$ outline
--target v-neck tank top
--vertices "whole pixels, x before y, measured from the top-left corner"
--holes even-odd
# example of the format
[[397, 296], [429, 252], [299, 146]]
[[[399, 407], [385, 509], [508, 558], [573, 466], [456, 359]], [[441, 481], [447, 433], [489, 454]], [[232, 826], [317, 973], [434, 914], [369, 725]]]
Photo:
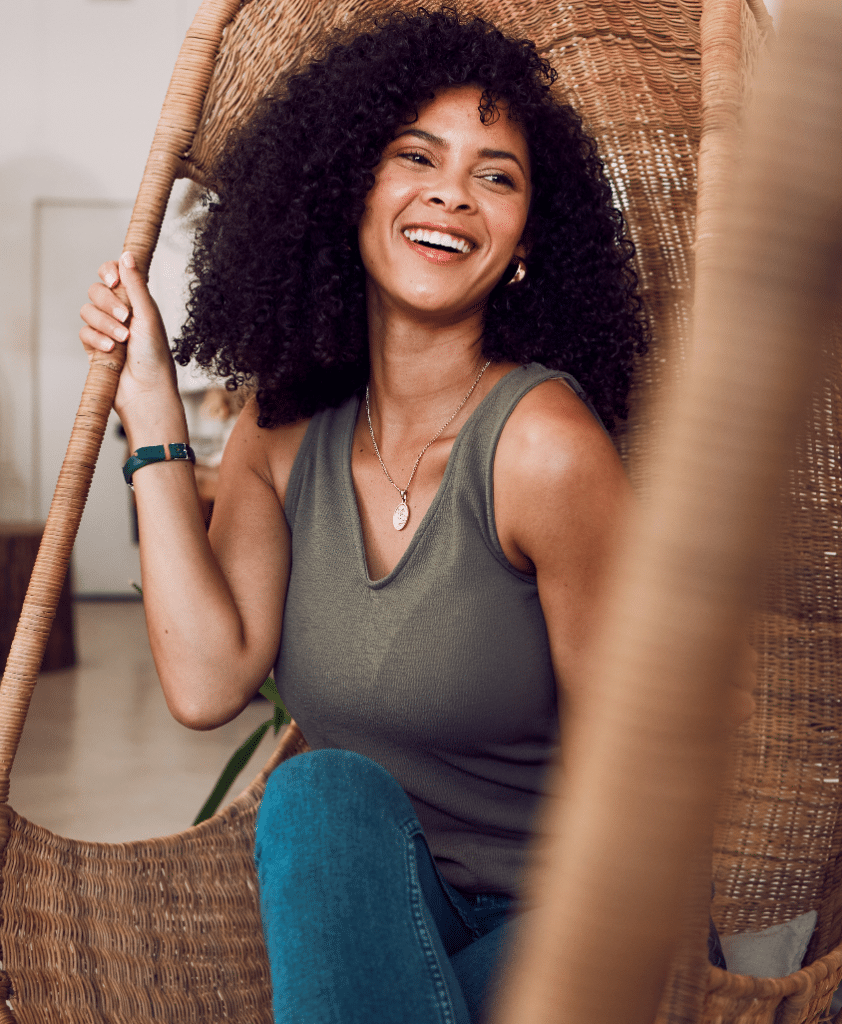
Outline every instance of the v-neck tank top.
[[514, 407], [532, 388], [549, 379], [562, 378], [583, 398], [580, 386], [568, 375], [533, 364], [512, 370], [497, 382], [469, 417], [455, 439], [440, 487], [401, 559], [386, 577], [370, 580], [351, 472], [352, 440], [360, 403], [357, 397], [312, 417], [293, 466], [284, 507], [292, 538], [291, 570], [275, 677], [280, 695], [312, 749], [339, 748], [358, 752], [383, 766], [406, 791], [422, 824], [429, 847], [445, 879], [463, 892], [518, 895], [528, 842], [547, 767], [558, 742], [559, 723], [556, 682], [535, 577], [517, 570], [506, 558], [497, 535], [494, 516], [493, 463], [499, 436]]

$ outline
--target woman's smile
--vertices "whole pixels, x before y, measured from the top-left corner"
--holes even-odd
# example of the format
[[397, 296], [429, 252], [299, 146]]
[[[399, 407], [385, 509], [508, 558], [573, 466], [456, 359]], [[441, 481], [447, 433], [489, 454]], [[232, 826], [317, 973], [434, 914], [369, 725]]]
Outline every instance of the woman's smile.
[[409, 242], [421, 246], [422, 252], [429, 250], [453, 254], [469, 254], [476, 244], [457, 234], [451, 234], [447, 228], [423, 226], [421, 227], [411, 227], [403, 229], [403, 235]]
[[403, 126], [383, 152], [359, 227], [360, 252], [367, 273], [369, 304], [449, 318], [480, 309], [514, 257], [526, 255], [522, 240], [528, 214], [531, 188], [528, 146], [521, 130], [501, 105], [498, 116], [486, 125], [479, 118], [481, 90], [470, 85], [442, 91], [419, 109], [417, 120]]
[[435, 264], [443, 265], [464, 260], [476, 247], [476, 243], [454, 229], [450, 230], [445, 225], [426, 225], [403, 228], [402, 233], [408, 244], [417, 255]]

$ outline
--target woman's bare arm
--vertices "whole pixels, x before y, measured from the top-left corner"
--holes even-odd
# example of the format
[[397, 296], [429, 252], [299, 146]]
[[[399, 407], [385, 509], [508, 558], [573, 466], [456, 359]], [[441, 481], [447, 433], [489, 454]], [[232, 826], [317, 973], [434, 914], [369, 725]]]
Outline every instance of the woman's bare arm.
[[[606, 583], [632, 500], [630, 485], [612, 443], [571, 389], [550, 381], [529, 393], [514, 411], [501, 436], [495, 462], [495, 510], [501, 543], [512, 564], [535, 572], [558, 683], [574, 703], [591, 696], [589, 661], [591, 646], [601, 612]], [[747, 643], [739, 664], [735, 666], [730, 705], [725, 712], [728, 725], [733, 729], [752, 715], [757, 658]]]
[[150, 467], [137, 473], [135, 491], [137, 499], [145, 607], [151, 646], [168, 705], [177, 719], [194, 728], [212, 728], [236, 716], [269, 674], [278, 646], [289, 567], [289, 534], [279, 499], [268, 470], [263, 432], [257, 428], [254, 406], [249, 403], [241, 414], [223, 456], [210, 534], [204, 531], [190, 463]]
[[[289, 535], [276, 485], [279, 466], [290, 465], [302, 430], [261, 431], [252, 406], [242, 412], [223, 459], [210, 538], [202, 520], [192, 464], [183, 461], [152, 464], [136, 471], [133, 478], [138, 511], [144, 604], [153, 654], [169, 708], [178, 720], [197, 729], [212, 728], [233, 718], [256, 692], [270, 669], [278, 645], [289, 566]], [[103, 283], [92, 286], [82, 316], [86, 325], [79, 334], [88, 352], [105, 351], [124, 341], [120, 329], [128, 323], [128, 352], [115, 403], [129, 438], [130, 448], [187, 441], [186, 423], [167, 342], [158, 312], [139, 273], [125, 256], [120, 263], [105, 264], [100, 272]], [[126, 288], [131, 309], [119, 301], [113, 290], [119, 282]], [[278, 455], [285, 442], [293, 446], [289, 459]], [[273, 476], [267, 451], [270, 445], [275, 451]]]
[[587, 662], [590, 644], [600, 612], [600, 602], [608, 570], [615, 553], [621, 526], [631, 501], [631, 489], [615, 448], [586, 407], [567, 386], [551, 380], [529, 392], [514, 410], [501, 435], [495, 460], [494, 477], [495, 515], [502, 548], [515, 566], [535, 573], [557, 678], [569, 699], [578, 700], [589, 694]]

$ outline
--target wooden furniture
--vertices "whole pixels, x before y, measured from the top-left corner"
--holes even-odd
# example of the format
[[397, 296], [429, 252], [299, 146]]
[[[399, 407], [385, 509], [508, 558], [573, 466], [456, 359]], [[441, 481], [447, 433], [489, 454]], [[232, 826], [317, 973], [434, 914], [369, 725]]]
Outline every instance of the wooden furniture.
[[[4, 663], [9, 653], [43, 532], [43, 523], [0, 523], [0, 659]], [[56, 614], [46, 644], [41, 671], [51, 671], [72, 667], [76, 662], [70, 575], [68, 571], [61, 588]]]
[[[294, 725], [246, 794], [214, 818], [177, 836], [117, 846], [70, 842], [22, 819], [8, 806], [9, 774], [75, 533], [121, 366], [111, 354], [93, 364], [0, 695], [0, 835], [3, 860], [0, 993], [0, 1024], [216, 1021], [271, 1024], [267, 967], [262, 945], [251, 852], [255, 815], [268, 770], [307, 747]], [[709, 968], [701, 1006], [690, 1012], [678, 978], [667, 993], [660, 1020], [731, 1024], [770, 1021], [804, 1024], [820, 1020], [842, 972], [842, 923], [840, 777], [842, 702], [836, 668], [842, 655], [836, 608], [842, 575], [838, 545], [842, 522], [838, 508], [840, 432], [838, 378], [818, 393], [785, 495], [784, 535], [757, 632], [762, 668], [758, 715], [748, 729], [715, 850], [718, 917], [726, 932], [760, 928], [814, 907], [820, 912], [809, 968], [780, 980], [744, 978]], [[512, 33], [532, 38], [560, 69], [562, 91], [581, 110], [600, 143], [638, 251], [638, 268], [656, 342], [639, 375], [641, 392], [657, 391], [677, 369], [687, 336], [695, 256], [700, 269], [713, 251], [710, 208], [717, 203], [735, 161], [739, 109], [770, 22], [759, 0], [495, 0], [478, 0], [471, 7]], [[230, 126], [248, 115], [260, 95], [311, 52], [325, 31], [353, 12], [379, 8], [377, 0], [330, 0], [314, 5], [282, 0], [205, 0], [181, 50], [125, 244], [148, 266], [173, 178], [186, 175], [207, 183]], [[653, 426], [641, 402], [623, 447], [637, 480]]]

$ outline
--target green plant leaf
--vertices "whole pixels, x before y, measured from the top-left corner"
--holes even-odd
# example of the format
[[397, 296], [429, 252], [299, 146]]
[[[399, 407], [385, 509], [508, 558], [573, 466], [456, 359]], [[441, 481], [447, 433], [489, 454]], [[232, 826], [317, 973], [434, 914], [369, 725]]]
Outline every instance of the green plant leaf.
[[192, 824], [196, 825], [210, 817], [215, 813], [236, 777], [248, 762], [271, 724], [276, 737], [282, 725], [289, 723], [291, 718], [278, 693], [273, 680], [270, 676], [258, 691], [273, 704], [273, 718], [261, 724], [234, 753], [227, 763], [211, 793]]
[[269, 727], [273, 724], [273, 720], [267, 720], [258, 727], [234, 753], [224, 768], [216, 784], [192, 824], [196, 825], [210, 817], [215, 813], [234, 780], [250, 759]]
[[[276, 709], [275, 728], [276, 735], [281, 724], [286, 724], [291, 721], [291, 717], [280, 697], [272, 677], [269, 677], [261, 687], [258, 692], [273, 703]], [[280, 711], [282, 718], [278, 722], [277, 715], [277, 711]]]

